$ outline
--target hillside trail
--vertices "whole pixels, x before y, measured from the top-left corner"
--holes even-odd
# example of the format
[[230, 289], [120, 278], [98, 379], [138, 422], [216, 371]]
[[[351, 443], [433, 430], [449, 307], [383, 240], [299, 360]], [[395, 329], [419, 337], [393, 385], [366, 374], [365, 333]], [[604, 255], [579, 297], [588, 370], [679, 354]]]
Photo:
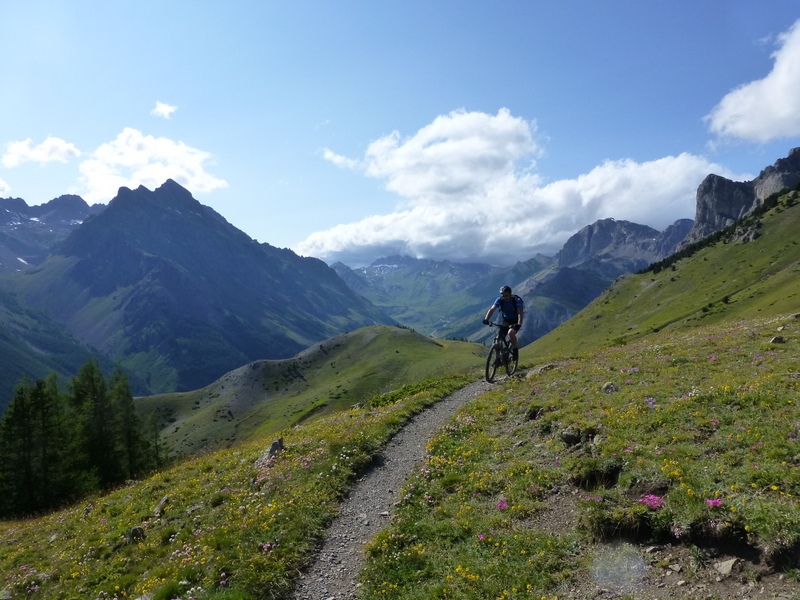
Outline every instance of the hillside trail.
[[415, 466], [420, 465], [426, 456], [426, 445], [433, 435], [449, 421], [459, 407], [493, 389], [493, 384], [478, 380], [458, 390], [417, 415], [386, 445], [370, 470], [356, 483], [341, 506], [340, 513], [331, 524], [313, 565], [300, 575], [292, 600], [351, 600], [357, 598], [358, 576], [364, 564], [364, 545], [388, 524], [393, 506], [403, 485]]

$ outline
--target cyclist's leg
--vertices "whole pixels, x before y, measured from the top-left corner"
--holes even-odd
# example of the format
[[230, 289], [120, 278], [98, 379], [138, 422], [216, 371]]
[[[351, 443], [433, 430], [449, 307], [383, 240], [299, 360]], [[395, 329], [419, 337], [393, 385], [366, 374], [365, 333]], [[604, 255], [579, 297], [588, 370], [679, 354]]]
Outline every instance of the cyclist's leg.
[[518, 346], [517, 331], [511, 327], [512, 323], [507, 322], [509, 321], [504, 321], [504, 327], [507, 327], [509, 341], [512, 349], [512, 353], [514, 360], [518, 360]]
[[502, 324], [499, 327], [498, 339], [503, 340], [508, 334], [510, 338], [510, 333], [516, 333], [510, 328], [510, 324], [504, 320]]

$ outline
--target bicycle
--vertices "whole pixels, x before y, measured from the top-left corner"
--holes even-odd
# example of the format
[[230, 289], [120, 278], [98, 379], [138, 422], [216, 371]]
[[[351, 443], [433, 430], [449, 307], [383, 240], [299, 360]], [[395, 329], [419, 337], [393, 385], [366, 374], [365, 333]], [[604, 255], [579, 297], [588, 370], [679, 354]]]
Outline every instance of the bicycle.
[[508, 330], [508, 326], [500, 325], [491, 321], [488, 326], [501, 328], [494, 339], [490, 348], [486, 363], [485, 377], [487, 382], [493, 382], [495, 374], [500, 367], [504, 367], [508, 376], [512, 376], [516, 371], [518, 364], [518, 357], [514, 356], [507, 334]]

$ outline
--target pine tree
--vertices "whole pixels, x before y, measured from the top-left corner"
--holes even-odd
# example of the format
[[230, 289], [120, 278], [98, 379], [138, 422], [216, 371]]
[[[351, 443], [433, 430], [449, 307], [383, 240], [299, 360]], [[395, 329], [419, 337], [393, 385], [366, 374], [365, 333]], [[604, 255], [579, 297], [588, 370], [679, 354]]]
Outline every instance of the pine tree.
[[116, 437], [120, 446], [122, 470], [126, 478], [132, 479], [142, 472], [148, 465], [147, 449], [143, 434], [143, 426], [137, 413], [127, 376], [118, 366], [111, 375], [109, 393], [112, 409], [117, 417], [116, 422], [119, 427]]
[[118, 416], [114, 413], [107, 389], [105, 379], [95, 359], [90, 359], [80, 370], [77, 377], [72, 377], [70, 402], [75, 412], [77, 431], [75, 446], [82, 464], [79, 463], [79, 470], [95, 479], [100, 488], [106, 488], [123, 480], [121, 453], [117, 442]]
[[2, 494], [2, 505], [5, 513], [20, 514], [26, 510], [33, 511], [39, 506], [34, 478], [34, 443], [31, 392], [32, 386], [26, 376], [16, 387], [14, 397], [5, 412], [0, 427], [0, 483]]

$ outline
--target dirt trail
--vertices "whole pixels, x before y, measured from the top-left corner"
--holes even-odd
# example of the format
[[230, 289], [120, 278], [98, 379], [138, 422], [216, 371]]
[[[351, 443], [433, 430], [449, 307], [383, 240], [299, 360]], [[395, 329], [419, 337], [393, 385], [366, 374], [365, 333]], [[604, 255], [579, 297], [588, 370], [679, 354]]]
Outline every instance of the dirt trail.
[[466, 386], [417, 415], [387, 444], [373, 468], [358, 481], [341, 507], [340, 514], [333, 522], [314, 564], [301, 576], [293, 596], [294, 600], [351, 600], [356, 598], [358, 576], [364, 563], [363, 545], [387, 524], [399, 492], [408, 476], [424, 459], [427, 442], [453, 415], [460, 406], [492, 389], [492, 384], [480, 381]]

